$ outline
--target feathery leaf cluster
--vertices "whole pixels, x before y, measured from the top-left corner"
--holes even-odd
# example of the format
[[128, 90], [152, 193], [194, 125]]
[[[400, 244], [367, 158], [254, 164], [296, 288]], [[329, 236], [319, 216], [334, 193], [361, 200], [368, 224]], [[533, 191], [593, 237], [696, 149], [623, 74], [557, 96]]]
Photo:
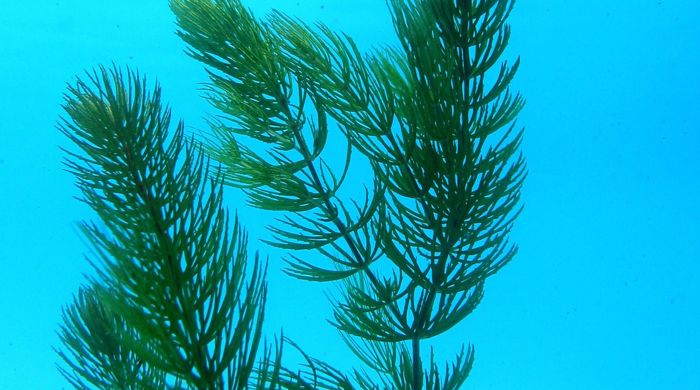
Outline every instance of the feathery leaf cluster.
[[76, 388], [89, 388], [88, 383], [101, 388], [192, 388], [209, 389], [217, 387], [246, 388], [254, 366], [260, 338], [266, 287], [263, 281], [264, 270], [256, 256], [249, 281], [243, 280], [247, 265], [246, 236], [236, 220], [231, 231], [227, 212], [222, 207], [222, 185], [211, 178], [208, 162], [195, 144], [185, 142], [182, 123], [178, 124], [169, 142], [170, 111], [162, 106], [160, 88], [148, 93], [146, 83], [136, 73], [100, 68], [70, 88], [64, 107], [69, 117], [62, 122], [61, 130], [80, 148], [80, 152], [68, 152], [67, 169], [76, 176], [83, 200], [96, 212], [102, 223], [82, 223], [81, 228], [93, 250], [92, 261], [98, 276], [90, 278], [90, 287], [81, 290], [73, 306], [64, 312], [64, 323], [60, 335], [68, 350], [59, 354], [77, 374], [61, 370]]

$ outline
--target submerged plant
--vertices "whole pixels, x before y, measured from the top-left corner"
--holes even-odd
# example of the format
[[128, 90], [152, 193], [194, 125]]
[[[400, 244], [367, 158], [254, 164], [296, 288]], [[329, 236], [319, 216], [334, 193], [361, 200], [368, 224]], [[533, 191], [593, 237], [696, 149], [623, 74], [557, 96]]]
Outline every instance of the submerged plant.
[[[169, 111], [161, 107], [159, 89], [149, 94], [138, 75], [101, 69], [69, 90], [63, 130], [84, 152], [70, 155], [69, 168], [76, 175], [85, 200], [97, 213], [105, 227], [85, 223], [82, 228], [94, 249], [97, 274], [64, 313], [62, 357], [69, 366], [61, 370], [75, 387], [126, 388], [343, 388], [458, 389], [466, 380], [474, 359], [473, 346], [465, 347], [443, 371], [432, 356], [424, 363], [424, 341], [443, 334], [469, 315], [482, 299], [485, 280], [504, 266], [517, 252], [507, 239], [516, 215], [526, 166], [519, 150], [522, 133], [513, 123], [524, 101], [508, 89], [519, 64], [498, 63], [511, 35], [506, 22], [513, 0], [388, 0], [400, 47], [386, 47], [363, 55], [349, 36], [335, 33], [323, 24], [311, 26], [276, 11], [263, 23], [237, 0], [171, 0], [182, 38], [190, 47], [189, 54], [206, 65], [211, 77], [208, 98], [221, 113], [212, 123], [212, 133], [201, 143], [184, 140], [182, 123], [168, 141]], [[269, 244], [290, 251], [286, 273], [303, 280], [337, 283], [342, 293], [335, 297], [333, 324], [365, 367], [346, 374], [306, 354], [306, 367], [296, 371], [282, 365], [282, 348], [264, 348], [258, 358], [265, 295], [264, 272], [256, 256], [246, 283], [246, 238], [236, 221], [231, 229], [221, 202], [221, 184], [243, 188], [252, 207], [284, 213], [273, 227]], [[354, 151], [365, 157], [373, 174], [372, 186], [359, 201], [344, 190]], [[327, 140], [343, 138], [347, 146], [338, 152]], [[210, 170], [208, 157], [222, 167]], [[327, 261], [320, 264], [314, 251]]]

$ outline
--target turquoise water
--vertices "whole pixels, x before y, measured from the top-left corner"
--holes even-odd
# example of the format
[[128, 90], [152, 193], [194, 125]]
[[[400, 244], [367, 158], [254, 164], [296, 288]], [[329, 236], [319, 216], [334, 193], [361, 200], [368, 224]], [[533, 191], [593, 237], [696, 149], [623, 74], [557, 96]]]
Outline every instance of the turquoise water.
[[[526, 207], [511, 237], [521, 246], [517, 258], [487, 283], [485, 299], [473, 315], [435, 343], [441, 355], [449, 357], [461, 342], [473, 343], [478, 351], [467, 389], [700, 389], [700, 303], [700, 207], [697, 202], [700, 191], [700, 127], [697, 123], [700, 110], [700, 3], [693, 1], [519, 1], [510, 19], [513, 31], [507, 58], [521, 55], [522, 65], [513, 87], [521, 91], [528, 102], [518, 121], [527, 128], [523, 148], [530, 172], [522, 195]], [[60, 147], [69, 144], [55, 128], [66, 83], [87, 68], [100, 64], [130, 65], [162, 84], [165, 99], [193, 131], [206, 128], [204, 116], [213, 112], [199, 95], [207, 76], [200, 65], [184, 55], [167, 2], [10, 1], [0, 0], [0, 315], [0, 389], [56, 389], [68, 386], [55, 369], [59, 314], [90, 269], [84, 258], [85, 246], [75, 228], [78, 221], [92, 217], [91, 212], [71, 197], [78, 195], [71, 176], [62, 170]], [[272, 216], [244, 207], [240, 196], [230, 190], [227, 204], [236, 209], [251, 235], [251, 246], [270, 258], [266, 335], [271, 340], [281, 330], [311, 354], [344, 369], [359, 365], [325, 321], [332, 313], [323, 293], [332, 288], [291, 280], [279, 272], [281, 253], [254, 241], [266, 235], [263, 226]], [[307, 20], [320, 20], [353, 36], [364, 50], [395, 39], [383, 1], [252, 1], [248, 4], [262, 17], [272, 6]]]

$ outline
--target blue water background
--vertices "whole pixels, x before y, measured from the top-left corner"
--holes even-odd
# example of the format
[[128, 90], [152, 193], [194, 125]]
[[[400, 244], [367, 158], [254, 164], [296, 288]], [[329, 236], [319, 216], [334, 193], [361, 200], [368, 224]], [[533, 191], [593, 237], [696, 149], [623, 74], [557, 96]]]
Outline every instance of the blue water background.
[[[522, 66], [512, 88], [522, 91], [528, 102], [518, 121], [527, 128], [523, 147], [530, 173], [522, 196], [526, 206], [511, 237], [521, 246], [517, 258], [489, 281], [481, 307], [456, 328], [434, 342], [439, 358], [448, 358], [465, 342], [476, 345], [476, 361], [466, 389], [700, 389], [700, 126], [700, 2], [691, 0], [557, 1], [519, 1], [509, 21], [514, 31], [506, 59], [521, 55]], [[86, 249], [75, 229], [77, 222], [94, 215], [72, 197], [77, 195], [71, 176], [62, 170], [60, 146], [70, 146], [55, 126], [66, 84], [82, 71], [100, 64], [131, 65], [160, 83], [176, 118], [182, 118], [193, 132], [207, 128], [203, 117], [214, 112], [200, 96], [206, 77], [201, 65], [184, 55], [166, 0], [105, 2], [65, 0], [23, 2], [0, 0], [0, 389], [56, 389], [68, 386], [55, 369], [59, 314], [90, 269], [84, 256]], [[344, 369], [360, 365], [325, 321], [332, 312], [323, 292], [333, 292], [332, 287], [293, 280], [280, 273], [282, 254], [258, 242], [271, 215], [247, 208], [236, 191], [227, 191], [227, 204], [238, 211], [251, 236], [250, 251], [258, 249], [270, 259], [266, 336], [271, 340], [282, 330], [310, 354]], [[377, 0], [332, 0], [276, 1], [252, 0], [248, 3], [261, 18], [273, 7], [310, 21], [320, 20], [355, 37], [363, 50], [395, 40], [385, 3]]]

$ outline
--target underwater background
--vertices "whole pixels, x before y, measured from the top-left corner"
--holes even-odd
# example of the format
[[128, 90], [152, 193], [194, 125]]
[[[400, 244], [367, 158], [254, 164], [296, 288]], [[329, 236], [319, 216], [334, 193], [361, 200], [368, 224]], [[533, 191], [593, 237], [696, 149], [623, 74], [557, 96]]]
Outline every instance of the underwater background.
[[[517, 122], [526, 128], [523, 150], [530, 170], [523, 194], [524, 209], [510, 238], [521, 247], [516, 259], [488, 281], [483, 302], [464, 322], [434, 342], [438, 358], [450, 358], [462, 342], [476, 345], [476, 360], [465, 389], [700, 389], [700, 106], [700, 2], [689, 0], [561, 1], [519, 0], [510, 18], [513, 33], [505, 60], [521, 55], [521, 66], [512, 88], [521, 92], [528, 101]], [[183, 118], [190, 132], [206, 129], [205, 117], [215, 112], [201, 96], [206, 75], [201, 64], [184, 55], [167, 1], [125, 0], [118, 2], [63, 0], [23, 2], [0, 0], [0, 389], [60, 389], [68, 386], [55, 368], [61, 308], [68, 303], [90, 269], [85, 256], [87, 248], [77, 232], [77, 222], [95, 216], [73, 197], [78, 195], [72, 176], [63, 170], [61, 147], [70, 145], [55, 127], [66, 84], [84, 71], [100, 64], [128, 65], [139, 69], [151, 81], [158, 79], [175, 118]], [[360, 365], [326, 321], [332, 312], [324, 293], [335, 293], [333, 287], [291, 279], [281, 273], [283, 253], [259, 242], [273, 216], [247, 207], [241, 194], [227, 189], [227, 203], [250, 233], [249, 249], [269, 257], [266, 338], [271, 341], [281, 330], [310, 354], [344, 369]], [[380, 0], [250, 0], [246, 3], [262, 18], [273, 7], [308, 21], [321, 21], [354, 37], [362, 50], [396, 42], [386, 4]]]

